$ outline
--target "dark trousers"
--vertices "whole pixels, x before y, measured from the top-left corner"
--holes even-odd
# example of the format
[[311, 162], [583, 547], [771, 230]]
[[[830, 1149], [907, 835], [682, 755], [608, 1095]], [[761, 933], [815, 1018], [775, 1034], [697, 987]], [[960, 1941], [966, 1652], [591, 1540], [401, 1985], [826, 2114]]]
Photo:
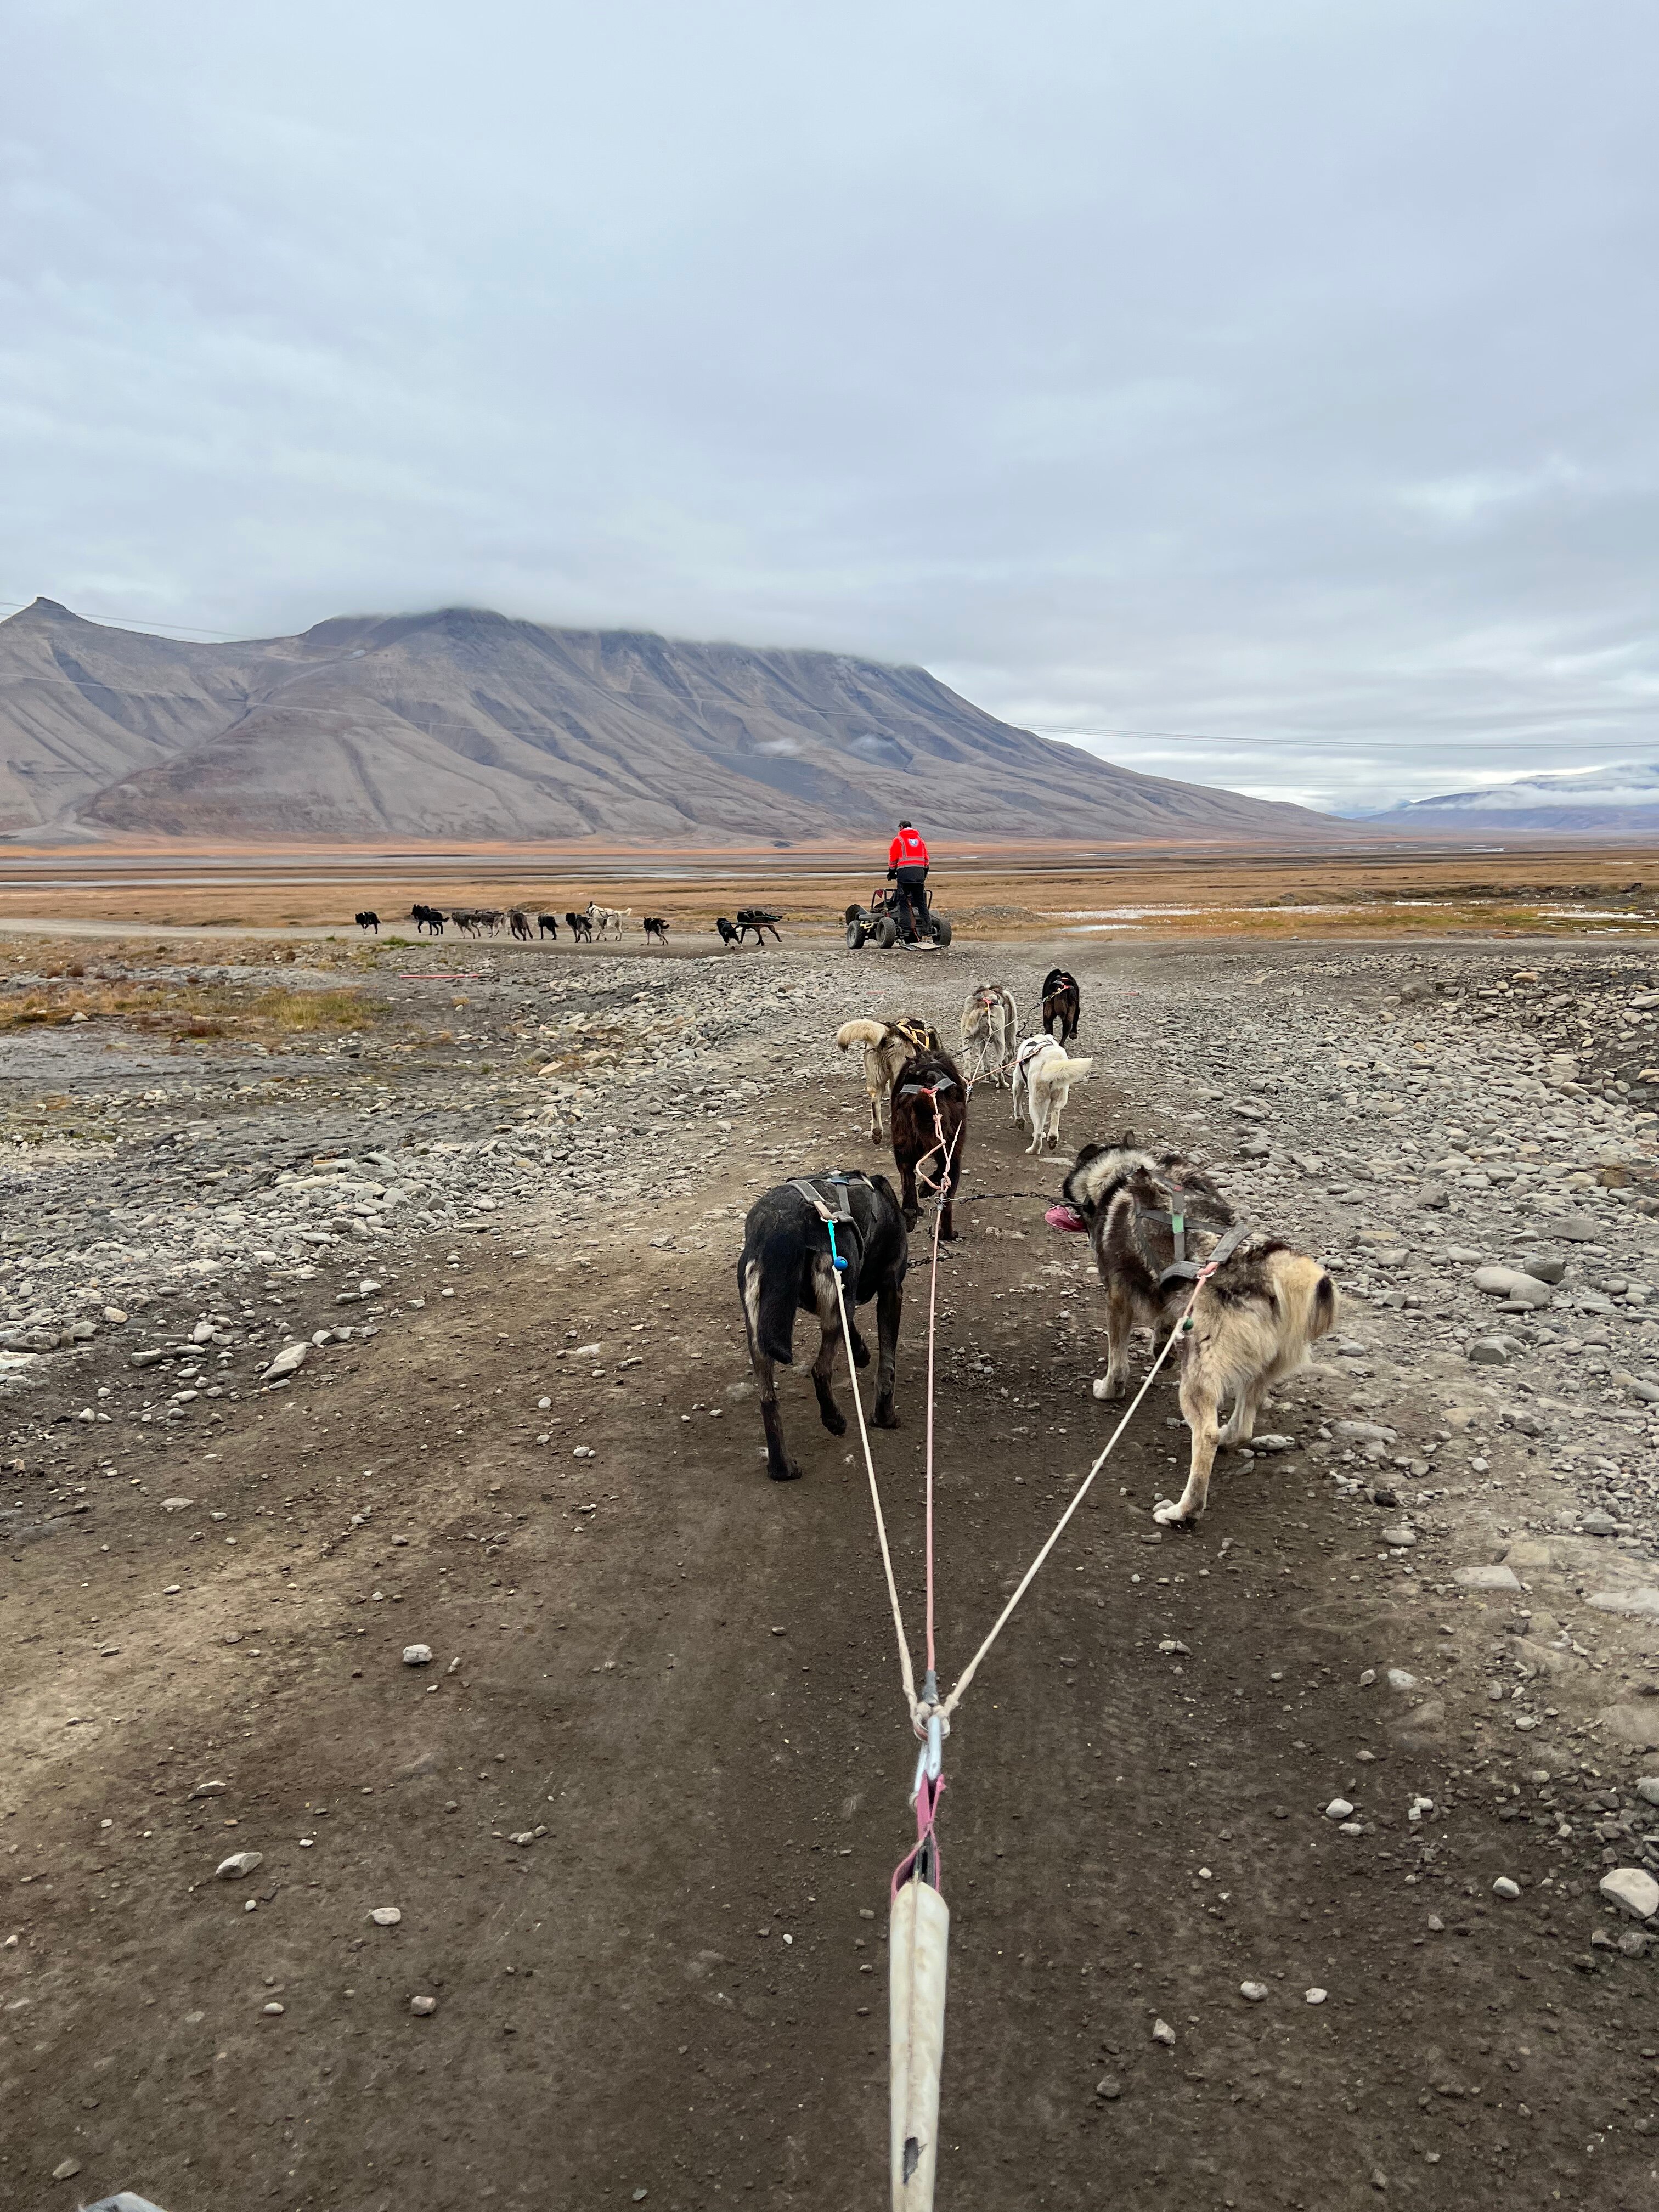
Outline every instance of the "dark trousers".
[[927, 896], [924, 882], [928, 871], [926, 865], [901, 866], [896, 872], [896, 890], [908, 910], [908, 926], [904, 933], [910, 935], [919, 934], [927, 912]]

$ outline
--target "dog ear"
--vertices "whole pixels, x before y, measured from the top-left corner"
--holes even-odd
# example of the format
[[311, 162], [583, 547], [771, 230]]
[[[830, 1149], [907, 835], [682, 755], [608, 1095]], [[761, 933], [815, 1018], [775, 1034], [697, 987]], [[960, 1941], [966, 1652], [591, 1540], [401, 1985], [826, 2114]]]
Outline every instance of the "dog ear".
[[1082, 1146], [1076, 1156], [1074, 1163], [1074, 1169], [1082, 1167], [1093, 1158], [1103, 1153], [1107, 1148], [1100, 1144], [1091, 1141]]
[[1126, 1128], [1120, 1141], [1121, 1148], [1126, 1150], [1133, 1149], [1136, 1144], [1135, 1133], [1131, 1129]]

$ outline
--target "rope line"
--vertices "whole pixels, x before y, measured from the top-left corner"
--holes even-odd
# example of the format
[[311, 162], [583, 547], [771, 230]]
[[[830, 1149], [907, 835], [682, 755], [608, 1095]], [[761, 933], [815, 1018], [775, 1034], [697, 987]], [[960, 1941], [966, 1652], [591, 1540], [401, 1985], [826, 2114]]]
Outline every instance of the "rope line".
[[1188, 1302], [1136, 1395], [1050, 1535], [1036, 1554], [992, 1628], [938, 1710], [947, 1721], [960, 1703], [978, 1669], [1052, 1551], [1144, 1399], [1182, 1329], [1203, 1284], [1213, 1271], [1212, 1266], [1201, 1269]]
[[890, 1610], [897, 1643], [902, 1685], [913, 1725], [919, 1734], [926, 1728], [927, 1710], [917, 1697], [913, 1668], [866, 1422], [842, 1288], [842, 1269], [833, 1263], [836, 1255], [833, 1226], [830, 1231], [833, 1274], [836, 1285], [843, 1344], [846, 1348], [858, 1423]]

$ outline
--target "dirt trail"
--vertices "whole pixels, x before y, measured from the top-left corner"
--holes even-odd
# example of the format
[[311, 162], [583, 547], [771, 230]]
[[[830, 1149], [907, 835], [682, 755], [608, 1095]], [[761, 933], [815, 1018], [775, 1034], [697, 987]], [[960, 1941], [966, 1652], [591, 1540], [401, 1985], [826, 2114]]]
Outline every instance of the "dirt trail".
[[[855, 1442], [822, 1431], [802, 1369], [786, 1382], [786, 1425], [805, 1480], [768, 1484], [731, 1274], [763, 1146], [869, 1164], [854, 1071], [840, 1068], [749, 1109], [733, 1158], [690, 1198], [559, 1239], [428, 1236], [386, 1273], [419, 1313], [230, 1413], [220, 1435], [122, 1434], [124, 1498], [6, 1560], [0, 1624], [10, 1747], [3, 1796], [0, 2201], [66, 2207], [126, 2185], [176, 2212], [266, 2203], [339, 2212], [451, 2212], [460, 2205], [848, 2208], [884, 2201], [887, 1880], [906, 1842], [911, 1756]], [[1652, 1961], [1591, 1954], [1589, 1880], [1501, 1905], [1491, 1884], [1522, 1858], [1468, 1765], [1472, 1725], [1403, 1744], [1359, 1675], [1407, 1650], [1491, 1641], [1510, 1601], [1414, 1588], [1302, 1459], [1224, 1465], [1200, 1529], [1159, 1536], [1149, 1513], [1185, 1440], [1158, 1390], [972, 1692], [950, 1742], [942, 1835], [953, 1922], [941, 2209], [1414, 2205], [1635, 2208], [1655, 2201], [1659, 2038]], [[943, 1268], [950, 1378], [940, 1399], [940, 1642], [948, 1675], [975, 1644], [1104, 1437], [1084, 1252], [1020, 1198], [977, 1206]], [[919, 1238], [901, 1352], [901, 1431], [875, 1442], [915, 1621], [926, 1277]], [[975, 1094], [967, 1188], [1052, 1188], [1059, 1175], [1022, 1157], [1003, 1094]], [[1066, 1139], [1145, 1115], [1101, 1071]], [[1417, 1792], [1460, 1815], [1432, 1845], [1406, 1822]], [[1306, 1432], [1330, 1386], [1315, 1377], [1278, 1419]], [[1342, 1835], [1322, 1809], [1339, 1793], [1358, 1802], [1367, 1833]], [[221, 1858], [263, 1854], [246, 1879], [215, 1881]]]

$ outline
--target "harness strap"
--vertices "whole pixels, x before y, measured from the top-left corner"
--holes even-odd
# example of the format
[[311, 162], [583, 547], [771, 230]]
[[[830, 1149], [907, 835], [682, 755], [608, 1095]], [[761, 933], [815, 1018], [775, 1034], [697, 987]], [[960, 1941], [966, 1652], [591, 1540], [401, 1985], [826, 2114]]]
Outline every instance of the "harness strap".
[[1158, 1281], [1160, 1290], [1178, 1282], [1190, 1281], [1195, 1284], [1201, 1277], [1207, 1277], [1227, 1261], [1252, 1232], [1251, 1224], [1241, 1222], [1229, 1231], [1213, 1249], [1200, 1267], [1197, 1262], [1182, 1260], [1163, 1271]]
[[869, 1178], [860, 1170], [849, 1171], [830, 1171], [813, 1179], [792, 1179], [792, 1187], [808, 1200], [823, 1220], [852, 1222], [853, 1218], [848, 1188], [854, 1180], [866, 1183]]

